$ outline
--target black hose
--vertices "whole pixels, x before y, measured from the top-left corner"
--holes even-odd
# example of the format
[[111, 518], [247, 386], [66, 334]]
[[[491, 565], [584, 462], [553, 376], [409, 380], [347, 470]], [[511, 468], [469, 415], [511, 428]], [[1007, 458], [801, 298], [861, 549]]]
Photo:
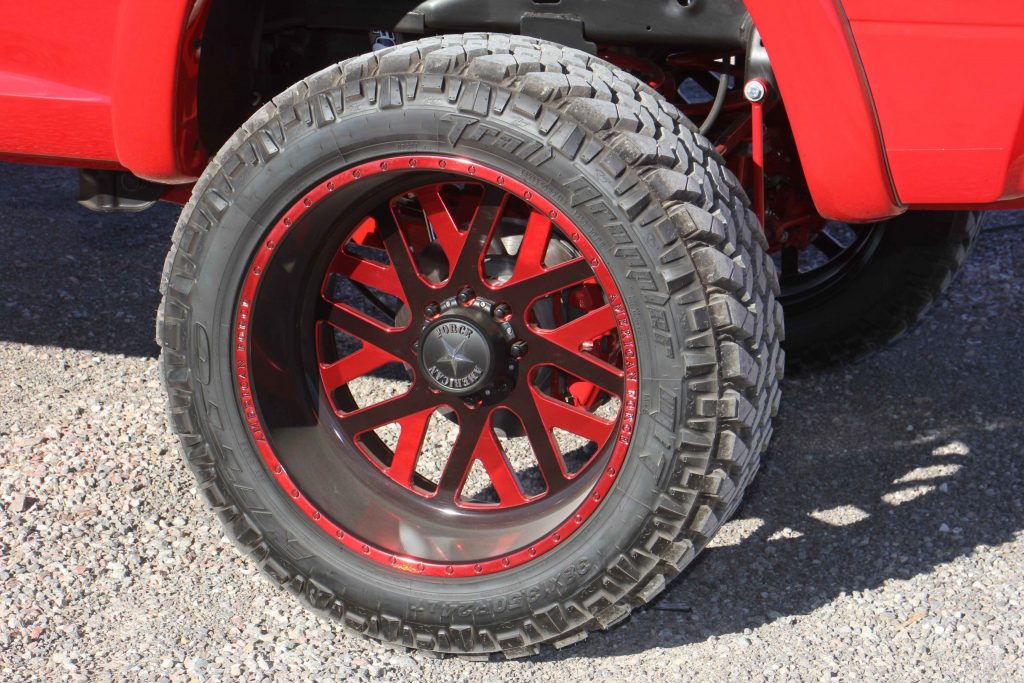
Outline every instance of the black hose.
[[719, 84], [712, 107], [704, 121], [699, 128], [699, 133], [705, 136], [714, 124], [724, 105], [728, 90], [729, 76], [727, 73], [720, 74]]

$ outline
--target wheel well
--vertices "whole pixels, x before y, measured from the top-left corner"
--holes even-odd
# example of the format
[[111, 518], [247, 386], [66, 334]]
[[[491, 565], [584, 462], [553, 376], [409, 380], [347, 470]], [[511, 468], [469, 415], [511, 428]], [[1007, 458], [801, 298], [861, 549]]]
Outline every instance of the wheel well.
[[622, 4], [574, 0], [377, 0], [373, 2], [342, 3], [335, 0], [213, 0], [203, 37], [197, 93], [200, 135], [206, 149], [213, 154], [257, 107], [298, 80], [340, 60], [369, 51], [373, 46], [372, 31], [393, 31], [406, 41], [433, 34], [490, 31], [531, 35], [593, 52], [609, 46], [628, 49], [729, 50], [743, 47], [751, 24], [742, 0], [661, 0], [629, 4], [629, 12], [622, 12]]

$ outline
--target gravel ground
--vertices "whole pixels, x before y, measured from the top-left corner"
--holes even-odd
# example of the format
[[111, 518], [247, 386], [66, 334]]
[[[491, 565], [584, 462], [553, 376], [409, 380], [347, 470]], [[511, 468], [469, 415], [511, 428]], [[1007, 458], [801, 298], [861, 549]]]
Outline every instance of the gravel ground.
[[[71, 202], [75, 176], [69, 171], [0, 165], [0, 237], [7, 246], [0, 264], [0, 678], [6, 680], [243, 680], [362, 679], [442, 681], [595, 680], [1024, 680], [1024, 458], [1024, 410], [1019, 397], [1024, 330], [1024, 229], [990, 230], [984, 234], [963, 276], [927, 322], [891, 349], [856, 367], [785, 383], [785, 399], [768, 460], [740, 512], [688, 574], [623, 626], [557, 653], [526, 661], [478, 663], [397, 653], [347, 634], [298, 607], [289, 596], [265, 582], [222, 536], [212, 514], [199, 503], [167, 427], [152, 331], [159, 271], [176, 213], [169, 205], [136, 215], [100, 217]], [[1024, 221], [1020, 213], [989, 216], [990, 227]]]

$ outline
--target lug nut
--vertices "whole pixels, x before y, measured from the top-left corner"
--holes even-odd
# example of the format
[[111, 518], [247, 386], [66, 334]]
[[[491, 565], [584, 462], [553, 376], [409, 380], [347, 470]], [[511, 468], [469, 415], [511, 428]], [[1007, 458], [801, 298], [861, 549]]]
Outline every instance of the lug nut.
[[507, 318], [511, 313], [511, 309], [508, 304], [504, 303], [500, 303], [494, 307], [492, 313], [495, 319], [499, 320], [503, 320]]
[[424, 315], [428, 318], [432, 318], [436, 317], [440, 313], [440, 309], [439, 305], [435, 302], [430, 302], [425, 306], [424, 311]]
[[521, 340], [517, 340], [511, 345], [510, 352], [513, 358], [522, 358], [526, 353], [528, 349], [528, 346], [526, 342]]
[[457, 298], [460, 304], [464, 305], [468, 305], [475, 297], [475, 292], [471, 288], [467, 287], [459, 291]]

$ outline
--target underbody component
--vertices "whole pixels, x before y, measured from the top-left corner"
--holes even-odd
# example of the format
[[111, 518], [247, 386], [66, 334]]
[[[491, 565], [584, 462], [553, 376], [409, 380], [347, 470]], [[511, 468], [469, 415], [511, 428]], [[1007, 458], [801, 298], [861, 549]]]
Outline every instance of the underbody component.
[[82, 205], [94, 211], [107, 213], [140, 211], [150, 207], [158, 201], [165, 190], [166, 186], [140, 179], [128, 172], [81, 169], [79, 173], [79, 185], [76, 199]]

